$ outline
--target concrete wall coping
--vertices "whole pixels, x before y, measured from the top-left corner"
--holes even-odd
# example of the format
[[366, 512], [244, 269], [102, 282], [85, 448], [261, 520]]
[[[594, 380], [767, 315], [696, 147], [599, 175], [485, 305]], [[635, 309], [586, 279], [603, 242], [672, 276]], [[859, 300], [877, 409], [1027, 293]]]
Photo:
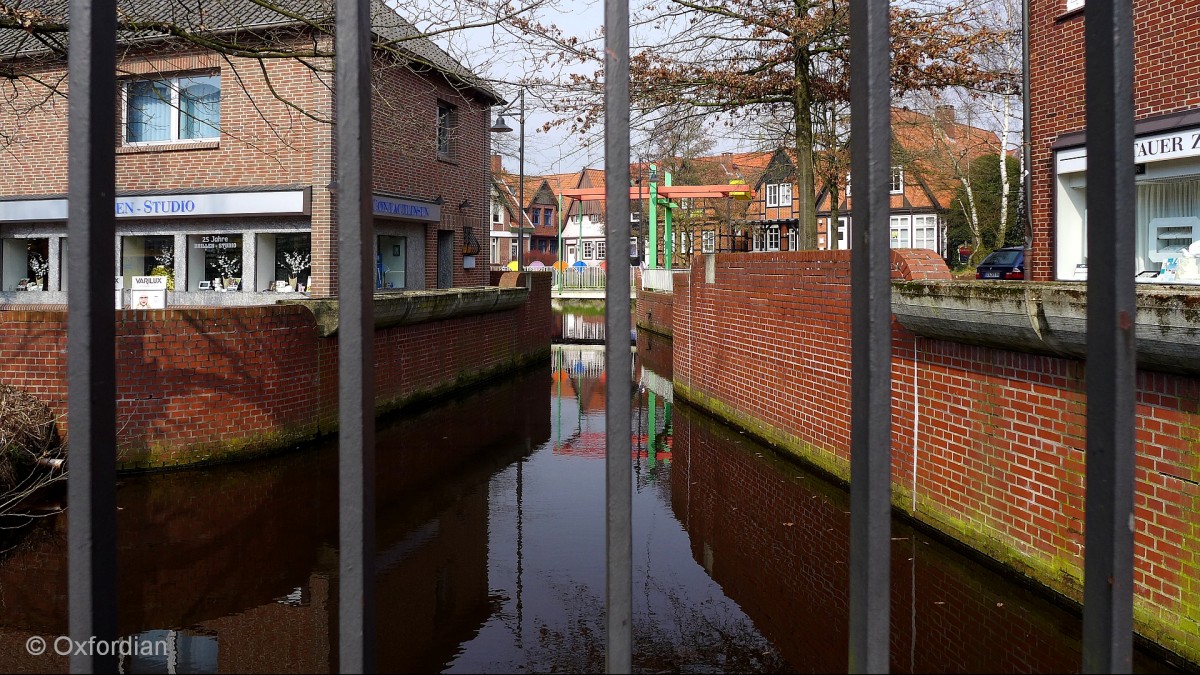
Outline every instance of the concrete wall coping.
[[[522, 305], [531, 293], [527, 287], [489, 287], [456, 288], [414, 291], [380, 292], [374, 295], [374, 316], [376, 329], [454, 318], [462, 316], [514, 309]], [[338, 299], [308, 299], [304, 300], [281, 300], [278, 304], [306, 306], [316, 317], [318, 335], [323, 338], [337, 334], [340, 316]]]
[[[1086, 359], [1087, 298], [1086, 285], [1074, 282], [921, 281], [893, 282], [892, 313], [903, 327], [920, 336], [963, 343], [1079, 359]], [[1172, 373], [1200, 375], [1200, 288], [1187, 286], [1139, 285], [1136, 290], [1137, 314], [1135, 328], [1138, 367]]]

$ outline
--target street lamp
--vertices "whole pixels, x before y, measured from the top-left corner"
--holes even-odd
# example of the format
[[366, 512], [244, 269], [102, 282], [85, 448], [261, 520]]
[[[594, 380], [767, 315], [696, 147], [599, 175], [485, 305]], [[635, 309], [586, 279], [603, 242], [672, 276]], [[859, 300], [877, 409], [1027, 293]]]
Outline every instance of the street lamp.
[[[524, 87], [519, 91], [519, 162], [518, 207], [518, 242], [517, 271], [523, 271], [523, 224], [525, 216], [524, 211], [524, 151], [525, 129], [525, 106]], [[500, 133], [506, 133], [514, 130], [504, 122], [504, 114], [511, 113], [511, 104], [499, 113], [490, 131]]]

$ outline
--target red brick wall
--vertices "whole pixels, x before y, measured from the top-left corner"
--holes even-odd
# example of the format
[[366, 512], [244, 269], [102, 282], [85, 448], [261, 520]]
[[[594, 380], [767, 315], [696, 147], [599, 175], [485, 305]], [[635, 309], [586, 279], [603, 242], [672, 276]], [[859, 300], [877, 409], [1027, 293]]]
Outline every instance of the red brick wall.
[[671, 294], [655, 291], [648, 291], [639, 288], [637, 292], [635, 325], [657, 333], [670, 336], [671, 332], [673, 303]]
[[[189, 308], [117, 313], [117, 392], [119, 462], [126, 468], [146, 468], [213, 461], [275, 450], [331, 431], [337, 419], [337, 338], [319, 339], [312, 312], [302, 306], [276, 305], [232, 308]], [[545, 354], [551, 341], [550, 274], [533, 274], [529, 301], [514, 309], [378, 330], [376, 334], [376, 404], [383, 409], [398, 407], [418, 397], [436, 394]], [[0, 311], [0, 381], [26, 389], [47, 401], [66, 430], [66, 313], [61, 308]]]
[[[1054, 173], [1052, 143], [1062, 133], [1077, 131], [1085, 128], [1084, 63], [1084, 17], [1082, 11], [1063, 16], [1065, 0], [1033, 0], [1030, 4], [1030, 99], [1032, 158], [1032, 209], [1034, 236], [1032, 263], [1027, 263], [1033, 280], [1053, 279], [1054, 226], [1052, 202]], [[1188, 110], [1200, 106], [1200, 87], [1196, 87], [1196, 73], [1200, 66], [1200, 0], [1138, 0], [1134, 5], [1134, 85], [1135, 115], [1140, 118]]]
[[[915, 337], [896, 323], [893, 354], [893, 505], [1071, 597], [1081, 597], [1085, 416], [1083, 362]], [[715, 284], [705, 284], [703, 265], [693, 269], [690, 279], [676, 279], [673, 368], [677, 393], [838, 476], [847, 479], [850, 438], [850, 300], [849, 251], [717, 255]], [[1187, 580], [1200, 577], [1200, 567], [1192, 553], [1200, 543], [1192, 531], [1200, 520], [1200, 474], [1194, 454], [1198, 449], [1194, 430], [1200, 426], [1200, 379], [1143, 371], [1138, 373], [1136, 583], [1138, 629], [1193, 659], [1200, 654], [1200, 626], [1194, 621], [1200, 594]], [[893, 252], [893, 278], [929, 278], [930, 256], [909, 250]], [[946, 275], [944, 265], [933, 274]]]

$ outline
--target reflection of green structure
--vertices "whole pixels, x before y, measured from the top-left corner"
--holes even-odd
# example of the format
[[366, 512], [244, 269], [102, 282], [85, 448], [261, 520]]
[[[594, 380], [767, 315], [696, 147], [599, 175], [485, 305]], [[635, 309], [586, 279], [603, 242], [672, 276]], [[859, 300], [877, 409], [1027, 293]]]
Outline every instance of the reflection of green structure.
[[[664, 400], [663, 432], [659, 433], [657, 427], [657, 395], [652, 391], [648, 391], [648, 441], [647, 454], [648, 460], [647, 464], [652, 474], [658, 463], [657, 456], [660, 444], [665, 444], [671, 433], [671, 403]], [[664, 460], [664, 464], [668, 464], [670, 460]]]

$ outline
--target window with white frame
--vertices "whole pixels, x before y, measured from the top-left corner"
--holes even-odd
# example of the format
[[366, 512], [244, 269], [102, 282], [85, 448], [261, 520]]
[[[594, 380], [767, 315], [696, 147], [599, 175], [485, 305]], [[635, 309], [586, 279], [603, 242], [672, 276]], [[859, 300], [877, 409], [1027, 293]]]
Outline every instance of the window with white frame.
[[798, 250], [798, 233], [797, 228], [794, 226], [789, 228], [787, 234], [787, 238], [788, 250], [793, 251]]
[[711, 230], [702, 231], [702, 253], [715, 253], [715, 232]]
[[890, 219], [890, 248], [911, 248], [911, 243], [910, 220], [909, 216], [892, 216]]
[[776, 251], [780, 250], [780, 228], [778, 225], [774, 225], [767, 228], [766, 233], [766, 250], [771, 251]]
[[637, 237], [630, 237], [630, 257], [634, 258], [638, 257], [638, 241]]
[[518, 256], [518, 241], [514, 239], [510, 241], [510, 260], [517, 260]]
[[760, 251], [764, 250], [765, 244], [765, 234], [758, 228], [754, 228], [752, 232], [752, 243], [751, 247], [753, 251]]
[[490, 259], [493, 263], [499, 261], [499, 257], [498, 253], [499, 249], [499, 240], [494, 237], [491, 240], [490, 254]]
[[594, 242], [591, 240], [586, 240], [583, 242], [582, 257], [584, 259], [589, 259], [589, 260], [594, 258]]
[[437, 106], [437, 125], [436, 130], [437, 152], [440, 159], [452, 159], [454, 152], [453, 135], [456, 124], [456, 111], [453, 105], [440, 101]]
[[904, 173], [901, 166], [891, 166], [891, 175], [890, 194], [902, 194], [904, 191]]
[[127, 145], [174, 142], [218, 138], [220, 125], [220, 75], [195, 75], [168, 78], [128, 80], [123, 83], [124, 141]]
[[493, 200], [492, 205], [492, 223], [497, 224], [503, 222], [503, 205], [501, 201], [497, 200]]
[[913, 222], [912, 227], [913, 235], [912, 246], [915, 248], [922, 248], [938, 250], [937, 223], [937, 216], [930, 214], [913, 216]]
[[837, 236], [837, 248], [840, 250], [845, 250], [849, 249], [849, 226], [847, 217], [838, 217]]
[[606, 257], [606, 240], [600, 240], [596, 242], [596, 259], [600, 260], [604, 260]]
[[771, 207], [783, 207], [790, 206], [792, 202], [792, 185], [789, 183], [782, 183], [778, 184], [768, 184], [766, 187], [766, 206]]

